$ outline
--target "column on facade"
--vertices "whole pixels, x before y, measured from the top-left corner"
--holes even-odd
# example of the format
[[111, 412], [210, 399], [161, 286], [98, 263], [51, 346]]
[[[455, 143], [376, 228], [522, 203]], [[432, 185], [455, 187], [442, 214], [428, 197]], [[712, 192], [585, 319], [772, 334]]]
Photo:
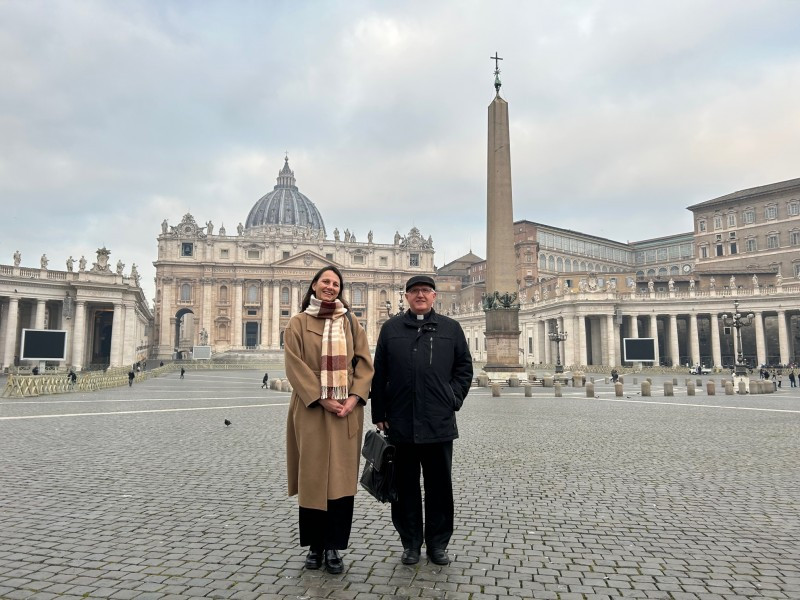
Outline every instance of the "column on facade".
[[75, 303], [75, 309], [73, 321], [72, 348], [71, 364], [77, 372], [82, 369], [83, 365], [85, 349], [86, 329], [85, 325], [86, 311], [86, 302], [78, 299]]
[[374, 345], [377, 340], [377, 328], [378, 310], [376, 298], [377, 291], [375, 283], [369, 283], [367, 286], [367, 308], [366, 312], [367, 328], [367, 337], [370, 344]]
[[710, 315], [711, 332], [712, 354], [713, 366], [718, 368], [722, 366], [720, 335], [718, 314], [712, 312]]
[[689, 342], [691, 362], [694, 366], [700, 364], [700, 349], [699, 345], [698, 322], [697, 314], [693, 312], [690, 314], [689, 327]]
[[564, 355], [562, 359], [565, 367], [577, 364], [575, 349], [575, 338], [574, 331], [572, 331], [572, 323], [573, 319], [569, 317], [564, 318], [560, 316], [560, 329], [568, 334], [564, 344]]
[[208, 335], [209, 344], [212, 344], [213, 335], [212, 334], [213, 308], [213, 279], [209, 277], [201, 277], [202, 294], [201, 317], [201, 330], [204, 328]]
[[649, 317], [649, 333], [650, 337], [654, 339], [654, 366], [660, 365], [659, 341], [658, 338], [658, 322], [656, 313], [651, 313]]
[[606, 315], [606, 341], [607, 351], [605, 363], [610, 366], [614, 366], [617, 365], [616, 343], [615, 341], [618, 337], [616, 327], [615, 316], [613, 313]]
[[672, 366], [677, 366], [680, 364], [679, 347], [677, 321], [677, 314], [669, 314], [669, 354], [672, 362]]
[[532, 345], [532, 352], [529, 361], [535, 365], [541, 362], [540, 340], [539, 321], [534, 319], [531, 327]]
[[268, 280], [262, 280], [261, 297], [261, 314], [260, 337], [260, 344], [262, 348], [266, 348], [270, 347], [270, 322], [271, 308], [269, 300], [270, 284], [272, 283]]
[[122, 342], [122, 352], [121, 356], [122, 364], [127, 365], [131, 365], [137, 360], [136, 355], [136, 349], [139, 341], [136, 337], [136, 309], [134, 303], [130, 302], [124, 302], [124, 332]]
[[243, 290], [243, 279], [235, 279], [233, 282], [233, 300], [232, 321], [231, 325], [233, 337], [232, 338], [232, 345], [237, 348], [241, 348], [243, 344], [243, 331], [242, 310], [243, 298], [242, 294]]
[[4, 363], [5, 351], [6, 327], [8, 319], [8, 308], [7, 303], [0, 299], [0, 370], [1, 372]]
[[589, 339], [591, 346], [591, 361], [593, 365], [600, 365], [604, 359], [605, 355], [606, 338], [603, 334], [603, 321], [600, 317], [594, 318], [589, 317], [588, 321], [590, 334]]
[[779, 310], [777, 314], [778, 320], [779, 347], [780, 355], [780, 363], [784, 365], [788, 364], [790, 359], [789, 338], [789, 333], [787, 325], [786, 310]]
[[171, 325], [172, 319], [174, 316], [173, 295], [173, 278], [165, 276], [162, 280], [162, 292], [160, 300], [160, 308], [159, 353], [161, 355], [171, 356], [174, 351], [177, 344], [174, 338], [175, 332]]
[[763, 312], [759, 311], [754, 313], [755, 338], [756, 344], [757, 363], [759, 366], [766, 363], [766, 350], [764, 326], [764, 319]]
[[300, 282], [296, 280], [291, 281], [290, 304], [290, 317], [300, 312], [301, 300], [301, 295], [302, 291], [300, 286]]
[[36, 305], [36, 311], [35, 318], [33, 324], [33, 328], [41, 330], [45, 328], [46, 302], [47, 301], [43, 299], [38, 299]]
[[123, 307], [121, 303], [115, 302], [114, 305], [112, 327], [111, 352], [110, 355], [110, 366], [114, 367], [122, 365], [122, 342], [124, 322], [123, 311]]
[[551, 345], [552, 343], [549, 338], [550, 323], [549, 319], [543, 319], [541, 323], [541, 329], [543, 336], [543, 362], [546, 364], [553, 364], [552, 355], [552, 350]]
[[16, 335], [18, 324], [18, 298], [14, 297], [9, 297], [7, 318], [5, 320], [4, 335], [5, 340], [2, 367], [5, 368], [14, 366], [14, 362], [16, 346]]
[[636, 314], [628, 316], [629, 322], [629, 328], [628, 326], [629, 337], [634, 338], [639, 338], [638, 323], [638, 319]]
[[280, 294], [281, 284], [280, 280], [272, 280], [272, 297], [273, 299], [270, 313], [272, 321], [271, 324], [271, 329], [270, 348], [276, 350], [280, 349]]
[[577, 343], [579, 364], [585, 367], [588, 363], [586, 331], [586, 325], [585, 316], [581, 315], [577, 315], [575, 319], [576, 325], [576, 333], [578, 337]]

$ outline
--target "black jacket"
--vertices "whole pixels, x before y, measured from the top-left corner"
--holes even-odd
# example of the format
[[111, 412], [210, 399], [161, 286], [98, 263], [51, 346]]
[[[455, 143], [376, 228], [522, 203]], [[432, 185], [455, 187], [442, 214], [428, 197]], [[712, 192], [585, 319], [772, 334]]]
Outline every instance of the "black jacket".
[[450, 441], [458, 437], [455, 413], [460, 409], [469, 390], [473, 373], [471, 356], [463, 330], [456, 320], [431, 312], [420, 322], [411, 311], [392, 318], [382, 326], [377, 343], [374, 362], [375, 372], [372, 383], [371, 406], [373, 423], [388, 421], [390, 440], [395, 443], [429, 443]]

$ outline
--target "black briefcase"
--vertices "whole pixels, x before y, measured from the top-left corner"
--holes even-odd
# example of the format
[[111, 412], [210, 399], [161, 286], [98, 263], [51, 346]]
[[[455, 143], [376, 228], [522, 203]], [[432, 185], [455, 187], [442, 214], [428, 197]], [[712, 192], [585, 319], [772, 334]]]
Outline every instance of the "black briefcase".
[[397, 494], [394, 479], [394, 463], [396, 448], [389, 443], [385, 435], [378, 430], [371, 430], [366, 433], [361, 455], [365, 458], [365, 466], [359, 482], [362, 487], [380, 502], [393, 502], [397, 500]]

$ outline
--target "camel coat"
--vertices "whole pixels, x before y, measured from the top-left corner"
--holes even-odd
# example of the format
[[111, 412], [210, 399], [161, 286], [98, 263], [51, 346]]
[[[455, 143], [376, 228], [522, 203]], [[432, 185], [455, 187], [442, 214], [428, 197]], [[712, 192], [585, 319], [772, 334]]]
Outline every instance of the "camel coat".
[[[358, 485], [360, 454], [363, 435], [364, 404], [368, 398], [374, 369], [365, 332], [354, 316], [355, 344], [350, 322], [344, 315], [347, 344], [348, 390], [363, 399], [346, 418], [339, 417], [315, 403], [320, 397], [320, 376], [322, 336], [324, 320], [300, 312], [291, 318], [284, 335], [286, 375], [293, 387], [287, 421], [287, 460], [288, 492], [290, 496], [298, 494], [299, 506], [326, 511], [328, 500], [355, 495]], [[358, 359], [354, 374], [352, 364], [354, 354]]]

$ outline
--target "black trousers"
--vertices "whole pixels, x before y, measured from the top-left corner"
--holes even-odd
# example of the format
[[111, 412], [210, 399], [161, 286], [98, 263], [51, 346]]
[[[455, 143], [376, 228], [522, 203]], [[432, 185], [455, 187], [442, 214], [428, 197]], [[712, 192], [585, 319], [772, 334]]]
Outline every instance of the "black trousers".
[[343, 550], [348, 547], [353, 515], [354, 497], [350, 496], [328, 501], [327, 511], [299, 507], [299, 530], [301, 546], [309, 546], [313, 549], [320, 550], [330, 549]]
[[[427, 549], [446, 548], [453, 533], [454, 521], [454, 508], [451, 473], [453, 441], [428, 444], [397, 444], [395, 464], [395, 478], [398, 494], [398, 501], [391, 504], [392, 521], [405, 549], [420, 549], [424, 540]], [[421, 472], [424, 480], [424, 529], [423, 526], [423, 500], [420, 485], [420, 476]]]

